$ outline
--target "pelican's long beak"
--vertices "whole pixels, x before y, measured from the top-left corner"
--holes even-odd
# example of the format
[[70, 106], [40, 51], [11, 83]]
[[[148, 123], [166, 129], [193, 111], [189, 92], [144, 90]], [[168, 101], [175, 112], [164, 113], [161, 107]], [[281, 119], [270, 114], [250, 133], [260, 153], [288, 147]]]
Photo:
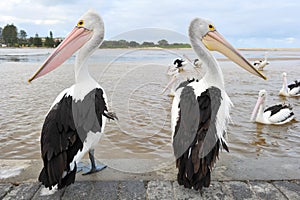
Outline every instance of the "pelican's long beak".
[[253, 66], [251, 65], [249, 61], [242, 56], [233, 46], [228, 43], [222, 35], [215, 30], [207, 33], [202, 39], [202, 41], [209, 50], [214, 50], [218, 51], [226, 56], [234, 62], [249, 72], [264, 79], [268, 79], [266, 77]]
[[161, 94], [164, 94], [165, 92], [170, 86], [171, 85], [178, 79], [176, 78], [178, 77], [174, 76], [172, 78], [163, 90]]
[[75, 52], [80, 48], [90, 39], [92, 35], [92, 31], [89, 30], [83, 27], [75, 27], [62, 42], [50, 55], [36, 72], [28, 81], [29, 83], [33, 80], [44, 75], [53, 70], [59, 66], [66, 60]]
[[262, 103], [263, 102], [263, 98], [259, 96], [259, 97], [255, 106], [252, 112], [250, 120], [251, 121], [253, 122], [255, 117], [256, 117], [259, 107]]
[[283, 86], [286, 93], [288, 93], [288, 92], [289, 88], [288, 90], [287, 78], [285, 75], [283, 78]]

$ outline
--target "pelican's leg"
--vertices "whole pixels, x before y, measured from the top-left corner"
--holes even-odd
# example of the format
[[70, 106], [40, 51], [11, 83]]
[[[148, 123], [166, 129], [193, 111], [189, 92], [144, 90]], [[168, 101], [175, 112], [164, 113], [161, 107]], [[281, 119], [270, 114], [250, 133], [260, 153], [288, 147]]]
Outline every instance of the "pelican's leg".
[[98, 172], [106, 168], [108, 166], [100, 164], [99, 163], [96, 167], [96, 164], [94, 156], [94, 149], [93, 149], [89, 151], [89, 156], [91, 163], [91, 167], [89, 171], [85, 171], [84, 169], [83, 173], [84, 171], [83, 175], [86, 175]]
[[118, 118], [116, 114], [117, 113], [112, 112], [104, 111], [104, 116], [108, 118], [108, 120], [112, 119], [110, 120], [116, 120], [114, 119], [118, 120]]

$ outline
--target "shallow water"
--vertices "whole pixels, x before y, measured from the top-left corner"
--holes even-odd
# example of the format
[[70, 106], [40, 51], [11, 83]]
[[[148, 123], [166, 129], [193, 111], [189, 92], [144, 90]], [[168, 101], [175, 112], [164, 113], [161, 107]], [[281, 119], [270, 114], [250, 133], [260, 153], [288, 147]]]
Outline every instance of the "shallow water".
[[[106, 91], [110, 109], [118, 114], [119, 122], [108, 122], [102, 139], [96, 150], [96, 158], [132, 158], [153, 159], [157, 161], [173, 161], [173, 155], [171, 145], [170, 112], [172, 99], [165, 94], [161, 96], [161, 91], [168, 82], [169, 78], [166, 74], [167, 68], [173, 59], [184, 54], [193, 59], [195, 55], [192, 50], [122, 50], [118, 49], [106, 50], [101, 49], [96, 52], [89, 61], [91, 73]], [[228, 126], [228, 141], [231, 154], [236, 154], [242, 157], [255, 157], [259, 156], [276, 157], [291, 157], [300, 158], [300, 126], [298, 121], [300, 117], [299, 98], [282, 98], [277, 95], [282, 85], [281, 73], [285, 71], [288, 75], [288, 80], [300, 79], [300, 51], [270, 51], [268, 55], [272, 60], [263, 73], [269, 78], [266, 82], [248, 73], [231, 62], [223, 60], [219, 62], [223, 70], [227, 93], [235, 106], [231, 112], [232, 123]], [[1, 87], [0, 126], [0, 159], [33, 159], [40, 158], [40, 148], [39, 141], [41, 128], [45, 117], [56, 96], [65, 88], [71, 86], [74, 82], [74, 75], [73, 68], [74, 56], [61, 67], [45, 76], [38, 79], [28, 85], [27, 80], [50, 53], [53, 49], [0, 49], [0, 83]], [[285, 101], [293, 105], [296, 118], [295, 122], [283, 126], [261, 125], [249, 122], [250, 116], [257, 99], [258, 91], [265, 88], [268, 92], [267, 105]], [[264, 57], [264, 51], [243, 51], [242, 54], [253, 60], [259, 57]], [[218, 58], [225, 58], [219, 54], [213, 53]]]

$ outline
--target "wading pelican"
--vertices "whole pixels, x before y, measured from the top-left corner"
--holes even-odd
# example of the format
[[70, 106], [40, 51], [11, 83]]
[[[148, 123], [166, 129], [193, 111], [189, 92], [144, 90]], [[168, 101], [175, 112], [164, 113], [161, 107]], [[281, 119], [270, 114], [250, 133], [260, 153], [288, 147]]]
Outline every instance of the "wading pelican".
[[256, 122], [264, 124], [272, 124], [279, 125], [284, 124], [291, 121], [293, 118], [294, 120], [294, 114], [290, 105], [282, 104], [278, 104], [265, 108], [265, 106], [266, 98], [267, 94], [265, 90], [260, 90], [259, 92], [259, 96], [256, 104], [251, 116], [251, 121], [254, 121], [254, 117]]
[[94, 148], [98, 143], [100, 137], [104, 130], [106, 119], [116, 119], [115, 113], [108, 112], [106, 102], [107, 98], [105, 92], [101, 87], [90, 75], [86, 63], [89, 56], [99, 47], [103, 40], [104, 34], [104, 25], [100, 16], [92, 10], [90, 10], [82, 16], [75, 27], [57, 48], [50, 55], [39, 69], [29, 80], [29, 82], [44, 75], [59, 66], [76, 51], [80, 49], [76, 57], [75, 66], [75, 77], [76, 83], [59, 94], [49, 110], [44, 122], [41, 135], [41, 152], [44, 166], [39, 176], [39, 180], [47, 188], [52, 189], [52, 187], [60, 189], [74, 182], [77, 168], [77, 163], [88, 151], [91, 162], [91, 170], [87, 173], [91, 173], [99, 171], [95, 163], [94, 154]]
[[183, 57], [185, 57], [189, 62], [193, 64], [195, 68], [201, 68], [203, 62], [199, 59], [198, 58], [194, 59], [194, 61], [191, 60], [188, 56], [184, 54]]
[[189, 59], [186, 55], [185, 55], [182, 56], [185, 57], [187, 61], [184, 61], [184, 69], [183, 67], [177, 68], [178, 67], [173, 68], [176, 70], [171, 70], [170, 66], [168, 69], [168, 75], [172, 75], [172, 77], [169, 82], [164, 89], [163, 88], [162, 94], [169, 88], [170, 88], [170, 92], [167, 96], [174, 97], [176, 88], [183, 82], [189, 79], [195, 78], [195, 73], [197, 74], [196, 78], [199, 78], [201, 75], [201, 69], [202, 61], [198, 60], [200, 59], [195, 59], [194, 62]]
[[167, 71], [167, 75], [173, 76], [173, 75], [182, 71], [184, 66], [186, 66], [187, 62], [181, 58], [176, 58], [175, 60], [174, 58], [172, 65], [169, 65]]
[[257, 67], [258, 70], [263, 71], [265, 66], [269, 64], [269, 61], [267, 59], [267, 51], [265, 54], [264, 60], [255, 61], [253, 64], [256, 68]]
[[287, 84], [287, 76], [286, 72], [283, 72], [282, 74], [283, 80], [283, 84], [281, 89], [279, 93], [280, 96], [293, 97], [299, 97], [300, 95], [300, 82], [297, 80], [289, 84]]
[[173, 150], [176, 158], [176, 166], [178, 169], [177, 179], [179, 184], [185, 187], [199, 190], [210, 185], [211, 176], [211, 172], [218, 156], [221, 145], [228, 152], [228, 148], [224, 136], [229, 115], [229, 111], [232, 104], [228, 96], [225, 91], [223, 75], [218, 63], [209, 50], [217, 50], [242, 67], [251, 73], [265, 79], [265, 76], [258, 71], [227, 42], [216, 30], [212, 22], [206, 19], [196, 18], [190, 23], [189, 30], [189, 37], [193, 48], [199, 58], [203, 61], [203, 65], [206, 69], [206, 73], [201, 80], [193, 80], [187, 81], [181, 84], [176, 91], [172, 106], [172, 118], [171, 116]]
[[187, 62], [181, 58], [177, 58], [173, 61], [173, 65], [177, 68], [181, 68], [187, 64]]
[[193, 63], [195, 67], [196, 67], [200, 68], [202, 65], [202, 61], [197, 58], [196, 58]]
[[163, 88], [162, 94], [169, 88], [170, 88], [170, 92], [167, 96], [174, 97], [176, 89], [181, 83], [186, 81], [195, 77], [200, 77], [201, 75], [200, 69], [196, 67], [193, 64], [193, 67], [190, 67], [190, 65], [184, 68], [185, 69], [175, 71], [172, 75], [172, 77], [169, 82], [164, 89]]

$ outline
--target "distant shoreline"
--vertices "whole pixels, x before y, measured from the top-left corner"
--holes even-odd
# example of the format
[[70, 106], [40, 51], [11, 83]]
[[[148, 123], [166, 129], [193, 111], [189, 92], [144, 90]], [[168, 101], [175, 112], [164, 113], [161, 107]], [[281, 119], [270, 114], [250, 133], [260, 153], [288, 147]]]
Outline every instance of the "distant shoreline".
[[300, 48], [237, 48], [238, 50], [247, 51], [300, 51]]
[[[300, 48], [247, 48], [241, 47], [243, 48], [237, 48], [238, 50], [243, 51], [300, 51]], [[148, 50], [146, 49], [152, 50], [169, 49], [190, 49], [192, 48], [181, 47], [183, 48], [177, 47], [179, 48], [172, 48], [154, 47], [146, 47], [128, 48], [119, 48], [121, 47], [113, 48], [101, 48], [101, 47], [98, 49], [129, 49], [136, 50], [134, 49], [140, 50], [138, 49], [143, 49]], [[0, 49], [51, 49], [53, 48], [39, 47], [0, 47]]]

